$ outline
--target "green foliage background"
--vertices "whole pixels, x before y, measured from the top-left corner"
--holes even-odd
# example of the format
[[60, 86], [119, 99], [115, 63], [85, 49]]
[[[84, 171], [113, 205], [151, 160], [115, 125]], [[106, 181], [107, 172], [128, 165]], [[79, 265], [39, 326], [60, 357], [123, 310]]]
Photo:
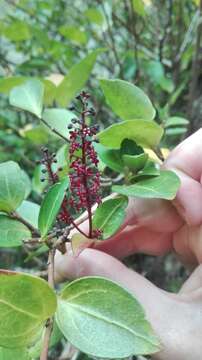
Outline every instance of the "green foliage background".
[[[112, 112], [114, 106], [113, 100], [107, 104], [102, 91], [107, 92], [104, 82], [99, 82], [99, 78], [126, 80], [140, 87], [149, 97], [156, 109], [156, 121], [166, 130], [160, 146], [170, 149], [186, 136], [199, 128], [202, 111], [201, 101], [202, 75], [202, 56], [200, 51], [202, 39], [202, 31], [199, 19], [202, 12], [201, 2], [196, 0], [104, 0], [46, 0], [31, 0], [7, 1], [1, 0], [0, 5], [0, 162], [11, 160], [17, 161], [29, 176], [30, 198], [38, 203], [41, 201], [41, 193], [45, 184], [40, 182], [40, 169], [35, 162], [40, 156], [40, 147], [48, 143], [50, 149], [54, 151], [58, 149], [57, 155], [58, 163], [64, 166], [67, 150], [57, 136], [53, 135], [39, 123], [34, 114], [15, 110], [9, 103], [9, 94], [14, 87], [33, 77], [40, 79], [45, 84], [45, 107], [44, 118], [57, 128], [60, 121], [59, 131], [65, 136], [67, 123], [73, 115], [66, 109], [78, 91], [85, 87], [90, 93], [97, 112], [97, 121], [102, 129], [115, 123], [120, 117], [123, 121], [127, 112], [126, 120], [130, 109], [126, 103], [125, 111], [117, 111], [119, 101], [117, 83], [114, 88], [117, 92], [116, 112]], [[165, 278], [156, 275], [153, 259], [137, 256], [127, 263], [141, 271], [148, 272], [150, 277], [165, 288], [176, 289], [184, 274], [184, 269], [174, 262], [171, 270], [172, 258], [166, 261], [167, 270], [157, 261]], [[0, 260], [0, 267], [20, 269], [39, 269], [43, 273], [45, 266], [44, 255], [38, 258], [32, 253], [19, 252], [12, 248], [1, 251]], [[53, 360], [63, 350], [60, 344], [52, 352]], [[0, 221], [4, 223], [9, 220], [0, 215]], [[84, 355], [78, 353], [77, 358], [86, 359]], [[27, 213], [25, 203], [21, 211]], [[153, 117], [147, 103], [148, 109], [149, 116]], [[152, 267], [152, 271], [147, 270]]]

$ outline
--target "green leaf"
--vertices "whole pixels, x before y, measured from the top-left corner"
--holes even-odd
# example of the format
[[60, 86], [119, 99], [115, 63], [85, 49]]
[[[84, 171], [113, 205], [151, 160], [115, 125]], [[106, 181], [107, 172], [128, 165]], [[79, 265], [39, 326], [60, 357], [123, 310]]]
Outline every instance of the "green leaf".
[[24, 199], [26, 199], [30, 194], [32, 190], [31, 180], [30, 179], [27, 173], [23, 170], [21, 170], [21, 174], [22, 180], [24, 184], [23, 187], [24, 185], [25, 194]]
[[172, 128], [172, 127], [165, 130], [165, 135], [169, 136], [173, 136], [185, 134], [187, 132], [187, 128], [183, 127], [178, 127]]
[[21, 85], [15, 87], [11, 90], [9, 98], [9, 101], [11, 105], [30, 112], [40, 118], [41, 117], [43, 102], [44, 90], [44, 86], [42, 82], [36, 79], [32, 79], [27, 81]]
[[0, 211], [10, 212], [15, 210], [21, 204], [25, 197], [25, 191], [24, 184], [25, 184], [22, 171], [18, 165], [18, 164], [12, 161], [8, 161], [0, 164]]
[[104, 20], [103, 14], [95, 7], [90, 7], [92, 8], [88, 8], [84, 13], [84, 14], [90, 22], [94, 23], [99, 26], [103, 24]]
[[9, 77], [1, 78], [0, 81], [0, 93], [8, 94], [11, 90], [12, 88], [17, 86], [25, 82], [26, 78], [27, 77], [19, 77], [15, 76], [17, 77]]
[[160, 169], [158, 165], [152, 161], [148, 160], [146, 163], [144, 168], [137, 173], [139, 174], [135, 176], [135, 179], [138, 181], [143, 179], [146, 178], [155, 176], [159, 176], [160, 174]]
[[56, 94], [56, 99], [60, 106], [62, 106], [66, 107], [74, 97], [82, 88], [85, 84], [88, 79], [91, 72], [96, 61], [97, 56], [102, 53], [105, 49], [98, 49], [94, 51], [93, 51], [78, 63], [73, 66], [63, 80], [59, 86], [58, 86]]
[[85, 31], [79, 29], [78, 27], [62, 25], [59, 29], [60, 34], [71, 41], [72, 41], [78, 44], [86, 44], [87, 40], [87, 35]]
[[33, 226], [36, 228], [38, 227], [38, 219], [40, 208], [41, 207], [37, 204], [30, 201], [24, 200], [20, 206], [20, 207], [17, 208], [16, 212]]
[[[41, 194], [44, 190], [48, 184], [48, 179], [46, 179], [44, 178], [44, 174], [42, 172], [43, 169], [45, 169], [45, 166], [43, 165], [39, 165], [35, 167], [32, 180], [32, 185], [33, 191], [34, 191], [39, 194]], [[42, 178], [46, 180], [42, 182], [41, 180]]]
[[139, 15], [143, 17], [145, 17], [146, 14], [145, 9], [145, 5], [143, 1], [144, 0], [132, 0], [133, 10]]
[[142, 153], [144, 154], [136, 155], [123, 155], [123, 159], [124, 165], [128, 167], [131, 170], [136, 172], [142, 169], [143, 169], [148, 158], [148, 154]]
[[112, 187], [112, 190], [117, 193], [130, 197], [151, 198], [160, 198], [169, 200], [173, 200], [175, 197], [180, 185], [180, 181], [178, 177], [174, 172], [170, 171], [161, 171], [159, 176], [153, 177], [148, 179], [142, 180], [132, 185], [127, 186], [123, 185], [123, 186], [116, 185]]
[[132, 120], [134, 121], [129, 120], [116, 124], [110, 126], [106, 129], [100, 132], [97, 136], [99, 139], [101, 144], [107, 147], [114, 148], [119, 148], [123, 140], [127, 138], [133, 140], [139, 145], [146, 147], [152, 148], [156, 147], [159, 143], [163, 134], [163, 128], [156, 123], [152, 121], [136, 120]]
[[173, 81], [169, 78], [166, 77], [165, 74], [164, 68], [161, 62], [160, 61], [156, 61], [153, 60], [146, 62], [145, 66], [144, 66], [146, 74], [148, 75], [149, 80], [155, 84], [155, 85], [159, 85], [163, 90], [168, 92], [169, 93], [173, 91], [174, 90], [174, 86]]
[[122, 155], [139, 155], [143, 153], [144, 153], [144, 149], [140, 146], [137, 145], [135, 141], [127, 139], [124, 139], [121, 144], [121, 150], [120, 148], [121, 154]]
[[7, 349], [9, 348], [0, 347], [0, 360], [13, 360], [11, 359], [20, 360], [31, 360], [30, 356], [29, 355], [28, 350], [25, 348]]
[[[68, 139], [69, 131], [67, 127], [70, 123], [73, 118], [76, 118], [75, 114], [69, 110], [63, 109], [51, 108], [53, 109], [45, 109], [42, 115], [42, 117], [48, 124], [51, 128], [55, 129], [62, 135]], [[58, 137], [58, 136], [54, 134], [50, 129], [49, 131], [46, 125], [44, 125], [44, 126], [52, 136], [54, 136]]]
[[17, 20], [15, 21], [5, 28], [4, 32], [4, 36], [8, 38], [13, 41], [18, 42], [30, 39], [31, 37], [31, 33], [28, 25], [25, 21]]
[[95, 212], [93, 219], [93, 229], [98, 229], [102, 231], [102, 238], [105, 239], [109, 238], [111, 236], [119, 229], [123, 222], [125, 217], [125, 210], [128, 204], [128, 199], [125, 197], [118, 197], [116, 198], [107, 200], [100, 205], [98, 207]]
[[13, 348], [25, 347], [27, 345], [31, 344], [36, 336], [40, 328], [49, 317], [53, 315], [56, 309], [56, 298], [55, 294], [46, 281], [36, 277], [25, 274], [0, 270], [0, 316], [1, 320], [0, 325], [0, 345], [4, 347]]
[[141, 306], [133, 296], [129, 292], [110, 280], [99, 277], [85, 277], [77, 280], [71, 283], [64, 288], [58, 301], [58, 309], [56, 315], [56, 319], [59, 327], [65, 336], [72, 344], [83, 352], [95, 357], [115, 359], [128, 357], [134, 355], [155, 353], [158, 349], [159, 343], [148, 322], [145, 318], [144, 312]]
[[38, 145], [43, 144], [48, 142], [48, 135], [46, 131], [43, 126], [38, 125], [30, 129], [25, 129], [27, 130], [23, 131], [23, 134], [26, 139], [30, 140], [31, 143]]
[[122, 172], [123, 170], [123, 162], [121, 158], [120, 151], [121, 150], [113, 149], [109, 149], [102, 145], [98, 143], [95, 143], [93, 144], [97, 153], [99, 157], [108, 167], [117, 172]]
[[23, 240], [25, 240], [31, 238], [31, 233], [29, 229], [24, 225], [18, 221], [12, 219], [5, 215], [0, 215], [0, 247], [13, 247], [22, 246], [23, 244]]
[[101, 86], [108, 104], [116, 114], [124, 120], [131, 120], [135, 119], [152, 120], [155, 116], [155, 110], [151, 102], [146, 94], [139, 88], [131, 83], [119, 79], [113, 80], [106, 80], [104, 79], [100, 81]]
[[42, 203], [39, 214], [38, 226], [40, 230], [41, 234], [42, 237], [46, 236], [48, 232], [51, 228], [53, 224], [60, 209], [66, 190], [68, 186], [68, 179], [66, 178], [61, 181], [61, 182], [56, 184], [51, 187], [45, 196]]
[[186, 119], [181, 117], [175, 116], [171, 117], [170, 117], [166, 120], [165, 124], [165, 128], [175, 126], [179, 126], [183, 125], [185, 126], [189, 124], [189, 120]]

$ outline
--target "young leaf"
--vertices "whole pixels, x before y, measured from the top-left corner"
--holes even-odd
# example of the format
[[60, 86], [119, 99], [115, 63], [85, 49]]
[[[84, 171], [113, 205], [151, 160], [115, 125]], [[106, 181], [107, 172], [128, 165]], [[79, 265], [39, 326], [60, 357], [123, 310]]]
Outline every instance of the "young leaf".
[[12, 219], [5, 215], [0, 215], [0, 247], [14, 247], [23, 245], [23, 240], [30, 238], [31, 238], [31, 233], [27, 227], [18, 221]]
[[169, 200], [173, 200], [175, 197], [178, 189], [180, 185], [180, 181], [178, 177], [174, 172], [170, 171], [160, 171], [160, 175], [158, 176], [143, 180], [140, 181], [132, 185], [127, 186], [123, 185], [124, 186], [116, 185], [111, 188], [115, 192], [129, 197], [152, 198], [160, 198]]
[[173, 126], [182, 126], [180, 125], [184, 126], [183, 125], [185, 126], [189, 124], [189, 120], [186, 119], [181, 117], [175, 116], [171, 117], [170, 117], [166, 120], [165, 127], [165, 128]]
[[116, 149], [109, 149], [102, 145], [98, 143], [94, 143], [94, 145], [95, 149], [99, 156], [99, 157], [108, 167], [117, 172], [122, 172], [123, 170], [123, 163], [122, 159], [120, 155], [120, 150]]
[[135, 141], [128, 139], [124, 139], [121, 144], [121, 150], [120, 148], [121, 154], [122, 155], [126, 155], [124, 154], [131, 155], [139, 155], [143, 153], [144, 153], [144, 149], [140, 146], [137, 145]]
[[93, 227], [94, 229], [98, 229], [102, 231], [102, 238], [105, 239], [109, 238], [111, 236], [119, 229], [123, 222], [125, 215], [125, 210], [127, 206], [129, 200], [125, 197], [118, 197], [116, 198], [107, 200], [100, 205], [99, 206], [96, 210], [93, 219]]
[[21, 204], [25, 197], [25, 184], [23, 174], [18, 164], [12, 161], [8, 161], [0, 164], [0, 211], [10, 212], [15, 210]]
[[149, 148], [153, 148], [158, 145], [160, 141], [163, 134], [163, 128], [156, 123], [152, 121], [136, 120], [132, 120], [134, 121], [129, 120], [116, 124], [110, 126], [104, 130], [100, 132], [97, 136], [99, 139], [101, 144], [107, 147], [119, 149], [121, 144], [124, 139], [130, 139], [134, 141], [139, 145], [144, 146]]
[[66, 178], [61, 181], [61, 182], [56, 184], [52, 186], [45, 196], [42, 203], [39, 214], [38, 226], [42, 237], [46, 236], [48, 232], [51, 228], [53, 224], [60, 209], [66, 190], [68, 186], [68, 179]]
[[38, 227], [38, 218], [40, 209], [39, 205], [30, 201], [24, 200], [20, 206], [20, 207], [17, 208], [16, 212], [22, 217], [26, 220], [32, 225], [36, 228]]
[[[76, 117], [73, 112], [69, 111], [70, 110], [62, 109], [52, 108], [50, 109], [45, 109], [42, 115], [42, 117], [48, 124], [52, 128], [56, 129], [59, 133], [65, 137], [68, 137], [69, 132], [67, 127], [70, 123], [72, 119]], [[53, 132], [44, 125], [44, 126], [48, 131], [52, 135], [58, 136], [53, 133]]]
[[0, 360], [13, 360], [11, 359], [20, 360], [33, 360], [30, 357], [30, 356], [27, 349], [25, 348], [19, 348], [11, 349], [3, 347], [0, 347]]
[[130, 120], [137, 119], [150, 120], [154, 119], [155, 115], [155, 110], [151, 102], [146, 94], [139, 88], [131, 83], [119, 79], [113, 80], [108, 80], [102, 79], [104, 80], [100, 80], [100, 83], [105, 96], [107, 102], [114, 112], [124, 120]]
[[79, 233], [74, 233], [71, 239], [71, 243], [72, 251], [74, 255], [74, 256], [78, 256], [83, 250], [91, 245], [94, 241], [95, 240], [90, 239]]
[[128, 167], [131, 170], [135, 172], [136, 172], [144, 168], [145, 165], [148, 158], [148, 154], [143, 153], [139, 155], [123, 155], [122, 160], [123, 158], [124, 165]]
[[10, 104], [21, 109], [28, 111], [32, 113], [38, 117], [41, 118], [42, 108], [43, 104], [44, 88], [44, 84], [40, 81], [36, 79], [32, 79], [27, 81], [21, 85], [17, 86], [12, 89], [10, 93], [9, 100]]
[[134, 355], [155, 353], [158, 349], [159, 343], [148, 322], [145, 318], [144, 312], [141, 306], [133, 296], [129, 292], [110, 280], [99, 277], [85, 277], [77, 280], [71, 283], [64, 288], [58, 301], [58, 307], [56, 315], [56, 320], [60, 329], [66, 338], [75, 346], [83, 352], [95, 357], [116, 359], [128, 357]]
[[78, 91], [80, 91], [85, 84], [88, 79], [91, 72], [96, 61], [97, 56], [105, 50], [103, 49], [96, 49], [96, 50], [92, 52], [79, 62], [72, 67], [59, 86], [58, 86], [56, 94], [56, 99], [60, 106], [66, 107], [74, 97]]
[[56, 309], [56, 298], [55, 294], [46, 281], [36, 277], [21, 273], [17, 273], [3, 270], [0, 273], [0, 316], [1, 320], [0, 325], [0, 346], [11, 348], [15, 348], [24, 347], [32, 343], [40, 328], [49, 317], [53, 315]]

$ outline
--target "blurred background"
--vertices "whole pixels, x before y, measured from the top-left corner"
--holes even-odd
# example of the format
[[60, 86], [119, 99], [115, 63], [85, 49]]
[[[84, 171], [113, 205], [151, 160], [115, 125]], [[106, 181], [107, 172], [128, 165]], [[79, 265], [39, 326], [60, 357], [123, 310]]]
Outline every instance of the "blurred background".
[[[40, 202], [44, 185], [40, 181], [40, 170], [35, 161], [40, 158], [40, 147], [48, 143], [51, 150], [59, 150], [57, 154], [59, 161], [63, 164], [67, 150], [58, 139], [40, 126], [35, 118], [10, 107], [8, 99], [10, 90], [15, 86], [22, 83], [26, 78], [37, 77], [45, 83], [45, 108], [67, 107], [72, 99], [54, 101], [56, 87], [66, 75], [71, 78], [70, 91], [73, 94], [84, 88], [90, 92], [97, 112], [97, 121], [102, 129], [118, 120], [106, 104], [98, 82], [98, 78], [119, 78], [134, 83], [145, 91], [152, 101], [157, 111], [156, 121], [164, 127], [165, 133], [162, 144], [167, 153], [184, 138], [197, 130], [202, 124], [202, 0], [41, 0], [1, 1], [0, 0], [0, 162], [13, 159], [19, 163], [29, 176], [31, 199]], [[177, 291], [187, 274], [183, 266], [171, 255], [156, 259], [150, 256], [136, 255], [126, 260], [126, 263], [166, 290]], [[43, 272], [45, 265], [44, 256], [38, 257], [11, 248], [0, 252], [0, 267], [9, 268], [23, 268], [29, 271]], [[82, 354], [75, 354], [74, 350], [64, 347], [60, 344], [53, 354], [53, 359], [88, 359]], [[88, 55], [100, 48], [92, 58]]]

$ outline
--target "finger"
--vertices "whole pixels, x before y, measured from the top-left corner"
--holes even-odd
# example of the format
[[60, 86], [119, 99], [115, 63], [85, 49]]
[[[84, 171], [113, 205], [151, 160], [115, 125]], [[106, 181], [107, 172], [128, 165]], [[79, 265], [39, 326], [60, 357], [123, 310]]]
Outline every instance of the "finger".
[[56, 282], [63, 281], [67, 279], [74, 279], [79, 277], [90, 276], [101, 276], [106, 277], [122, 285], [132, 292], [136, 294], [140, 302], [145, 303], [145, 299], [149, 296], [151, 297], [150, 307], [156, 306], [155, 305], [156, 298], [161, 294], [161, 290], [156, 287], [146, 279], [138, 274], [129, 269], [123, 264], [118, 260], [111, 256], [103, 252], [92, 249], [86, 249], [77, 257], [75, 257], [70, 254], [71, 253], [62, 255], [61, 253], [57, 252], [55, 259], [55, 278]]
[[137, 225], [140, 227], [146, 227], [153, 231], [160, 232], [172, 232], [178, 229], [182, 225], [183, 221], [174, 207], [171, 202], [165, 200], [159, 199], [151, 199], [129, 198], [129, 202], [128, 207], [126, 212], [126, 216], [124, 224], [127, 225]]
[[194, 226], [200, 224], [202, 221], [202, 187], [201, 183], [202, 169], [202, 158], [200, 155], [202, 152], [202, 129], [201, 129], [188, 138], [179, 145], [173, 150], [168, 158], [164, 163], [163, 167], [169, 169], [174, 170], [181, 179], [181, 185], [176, 197], [175, 201], [173, 202], [180, 214], [186, 221], [189, 224]]
[[199, 265], [193, 272], [189, 278], [187, 279], [183, 285], [180, 290], [180, 294], [189, 294], [194, 291], [202, 288], [202, 265]]
[[161, 233], [153, 231], [143, 227], [127, 226], [124, 230], [113, 237], [109, 239], [95, 244], [95, 248], [99, 250], [103, 251], [120, 259], [135, 253], [144, 253], [152, 255], [162, 255], [166, 253], [172, 249], [172, 233]]
[[173, 239], [173, 246], [175, 250], [180, 257], [182, 261], [186, 263], [186, 264], [197, 265], [198, 263], [202, 263], [202, 225], [198, 226], [191, 226], [185, 225], [181, 228], [174, 234]]

